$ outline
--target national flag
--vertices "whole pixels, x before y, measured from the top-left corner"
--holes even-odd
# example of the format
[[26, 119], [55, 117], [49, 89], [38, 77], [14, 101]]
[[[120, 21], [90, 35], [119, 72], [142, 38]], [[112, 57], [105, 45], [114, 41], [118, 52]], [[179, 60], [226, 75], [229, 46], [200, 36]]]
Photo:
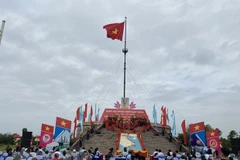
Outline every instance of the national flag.
[[221, 147], [219, 136], [219, 130], [217, 129], [213, 130], [211, 130], [206, 132], [207, 141], [207, 145], [211, 147], [213, 149], [217, 150], [219, 154], [221, 154], [220, 151], [221, 153], [220, 145]]
[[63, 128], [67, 130], [71, 130], [71, 121], [69, 120], [58, 117], [56, 119], [56, 126]]
[[192, 124], [189, 125], [190, 137], [190, 142], [191, 146], [202, 146], [202, 147], [206, 146], [206, 140], [205, 127], [204, 122], [200, 122]]
[[54, 136], [54, 140], [59, 143], [64, 143], [66, 147], [69, 147], [70, 143], [71, 135], [71, 121], [63, 118], [57, 117], [56, 119], [56, 123]]
[[122, 41], [123, 34], [124, 30], [124, 22], [120, 23], [116, 23], [108, 24], [104, 26], [103, 25], [103, 29], [106, 29], [107, 33], [107, 37], [112, 39], [112, 40], [116, 39]]
[[187, 142], [187, 136], [186, 127], [186, 123], [184, 119], [181, 124], [183, 134], [184, 138], [184, 143], [186, 146]]
[[189, 125], [189, 129], [190, 133], [198, 132], [201, 131], [205, 130], [204, 122], [198, 122], [200, 123], [191, 124]]
[[176, 136], [176, 128], [175, 115], [173, 110], [171, 116], [171, 117], [173, 121], [172, 128], [172, 135], [175, 136]]
[[51, 143], [53, 139], [53, 134], [54, 126], [53, 126], [46, 124], [42, 124], [41, 128], [40, 141], [40, 146], [43, 148], [45, 148], [47, 144]]

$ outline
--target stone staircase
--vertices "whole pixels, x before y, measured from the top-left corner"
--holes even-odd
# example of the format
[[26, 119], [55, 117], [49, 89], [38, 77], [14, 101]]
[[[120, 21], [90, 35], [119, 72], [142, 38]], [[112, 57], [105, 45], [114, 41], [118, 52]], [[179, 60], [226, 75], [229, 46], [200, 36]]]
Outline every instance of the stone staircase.
[[102, 128], [98, 131], [102, 132], [99, 134], [90, 134], [90, 136], [89, 140], [85, 139], [83, 142], [83, 147], [86, 147], [84, 148], [89, 149], [91, 146], [94, 150], [94, 148], [98, 147], [99, 151], [104, 154], [106, 154], [111, 147], [115, 149], [116, 147], [117, 136], [117, 132], [113, 131], [110, 131], [105, 128]]
[[[102, 128], [98, 131], [100, 131], [100, 134], [95, 134], [97, 133], [91, 134], [89, 140], [85, 139], [84, 138], [83, 145], [84, 148], [89, 149], [91, 146], [94, 150], [94, 148], [98, 147], [100, 152], [104, 154], [106, 154], [107, 153], [109, 148], [113, 147], [114, 149], [116, 148], [117, 136], [117, 132], [113, 131], [110, 131], [105, 128]], [[158, 137], [157, 135], [153, 134], [157, 132], [152, 129], [151, 130], [144, 132], [141, 135], [144, 146], [147, 150], [149, 155], [150, 155], [154, 152], [156, 148], [159, 149], [161, 149], [165, 155], [170, 148], [172, 151], [179, 150], [179, 149], [175, 143], [169, 142], [169, 140], [161, 134], [159, 133]]]
[[148, 152], [149, 156], [150, 155], [156, 150], [154, 149], [161, 149], [164, 154], [166, 154], [170, 148], [172, 151], [179, 150], [179, 149], [176, 144], [169, 142], [169, 140], [165, 137], [160, 134], [157, 136], [153, 134], [157, 132], [155, 132], [151, 129], [152, 130], [144, 132], [141, 134], [143, 143]]

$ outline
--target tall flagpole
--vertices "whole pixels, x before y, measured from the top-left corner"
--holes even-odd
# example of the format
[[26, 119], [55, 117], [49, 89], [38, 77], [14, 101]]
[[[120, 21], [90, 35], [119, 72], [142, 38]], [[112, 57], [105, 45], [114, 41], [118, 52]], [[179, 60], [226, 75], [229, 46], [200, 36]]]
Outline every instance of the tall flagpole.
[[127, 34], [127, 17], [125, 17], [125, 24], [124, 22], [125, 26], [125, 30], [124, 43], [124, 49], [123, 47], [122, 51], [124, 54], [124, 79], [123, 94], [123, 98], [125, 98], [126, 86], [126, 55], [128, 51], [128, 49], [126, 47], [126, 40], [127, 36], [126, 38]]
[[4, 26], [6, 21], [4, 20], [2, 20], [2, 23], [0, 31], [0, 45], [1, 43], [1, 42], [3, 35]]

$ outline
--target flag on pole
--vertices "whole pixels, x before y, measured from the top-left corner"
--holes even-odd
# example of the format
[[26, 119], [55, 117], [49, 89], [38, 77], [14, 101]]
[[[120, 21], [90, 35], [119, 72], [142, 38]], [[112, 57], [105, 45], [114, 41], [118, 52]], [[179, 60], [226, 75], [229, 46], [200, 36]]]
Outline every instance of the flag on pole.
[[186, 123], [184, 119], [181, 124], [182, 129], [184, 138], [184, 145], [187, 145], [187, 136], [186, 127]]
[[98, 121], [96, 120], [97, 112], [97, 105], [95, 103], [94, 116], [95, 121]]
[[199, 123], [190, 124], [189, 126], [190, 136], [190, 140], [191, 146], [200, 146], [204, 147], [206, 146], [206, 142], [205, 127], [204, 122], [197, 122]]
[[85, 107], [84, 113], [83, 122], [85, 122], [85, 120], [87, 117], [87, 104], [86, 102]]
[[172, 130], [172, 135], [175, 136], [176, 136], [176, 126], [175, 117], [174, 110], [173, 110], [171, 115], [172, 121], [173, 119]]
[[76, 111], [76, 115], [74, 121], [74, 127], [73, 138], [75, 138], [76, 133], [76, 129], [80, 116], [80, 107], [78, 107]]
[[80, 110], [80, 121], [79, 119], [81, 126], [81, 130], [83, 133], [83, 121], [84, 117], [83, 108], [81, 105]]
[[91, 104], [90, 112], [88, 116], [88, 121], [92, 123], [92, 119], [93, 111], [92, 106]]
[[41, 131], [40, 142], [40, 146], [44, 148], [45, 148], [47, 144], [51, 143], [53, 139], [53, 134], [54, 126], [53, 126], [46, 124], [42, 124]]
[[117, 39], [118, 40], [122, 41], [123, 34], [124, 30], [124, 22], [120, 23], [116, 23], [108, 24], [104, 26], [103, 25], [103, 29], [106, 29], [107, 33], [107, 38], [111, 38], [113, 40]]
[[154, 103], [153, 110], [153, 116], [154, 124], [157, 125], [157, 113], [155, 104]]
[[211, 130], [206, 132], [207, 142], [207, 146], [209, 146], [213, 149], [217, 150], [219, 154], [221, 154], [220, 143], [219, 134], [219, 130], [217, 129], [213, 130]]
[[99, 118], [100, 114], [100, 108], [98, 108], [98, 112], [97, 116], [98, 124], [100, 121], [100, 116]]

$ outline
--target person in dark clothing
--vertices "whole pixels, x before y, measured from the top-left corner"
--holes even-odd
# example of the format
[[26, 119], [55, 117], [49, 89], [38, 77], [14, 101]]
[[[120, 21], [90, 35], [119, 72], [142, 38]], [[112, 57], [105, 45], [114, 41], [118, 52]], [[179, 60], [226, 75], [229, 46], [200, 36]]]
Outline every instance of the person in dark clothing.
[[212, 155], [212, 151], [210, 147], [208, 146], [207, 152], [206, 153], [210, 155], [211, 153]]

